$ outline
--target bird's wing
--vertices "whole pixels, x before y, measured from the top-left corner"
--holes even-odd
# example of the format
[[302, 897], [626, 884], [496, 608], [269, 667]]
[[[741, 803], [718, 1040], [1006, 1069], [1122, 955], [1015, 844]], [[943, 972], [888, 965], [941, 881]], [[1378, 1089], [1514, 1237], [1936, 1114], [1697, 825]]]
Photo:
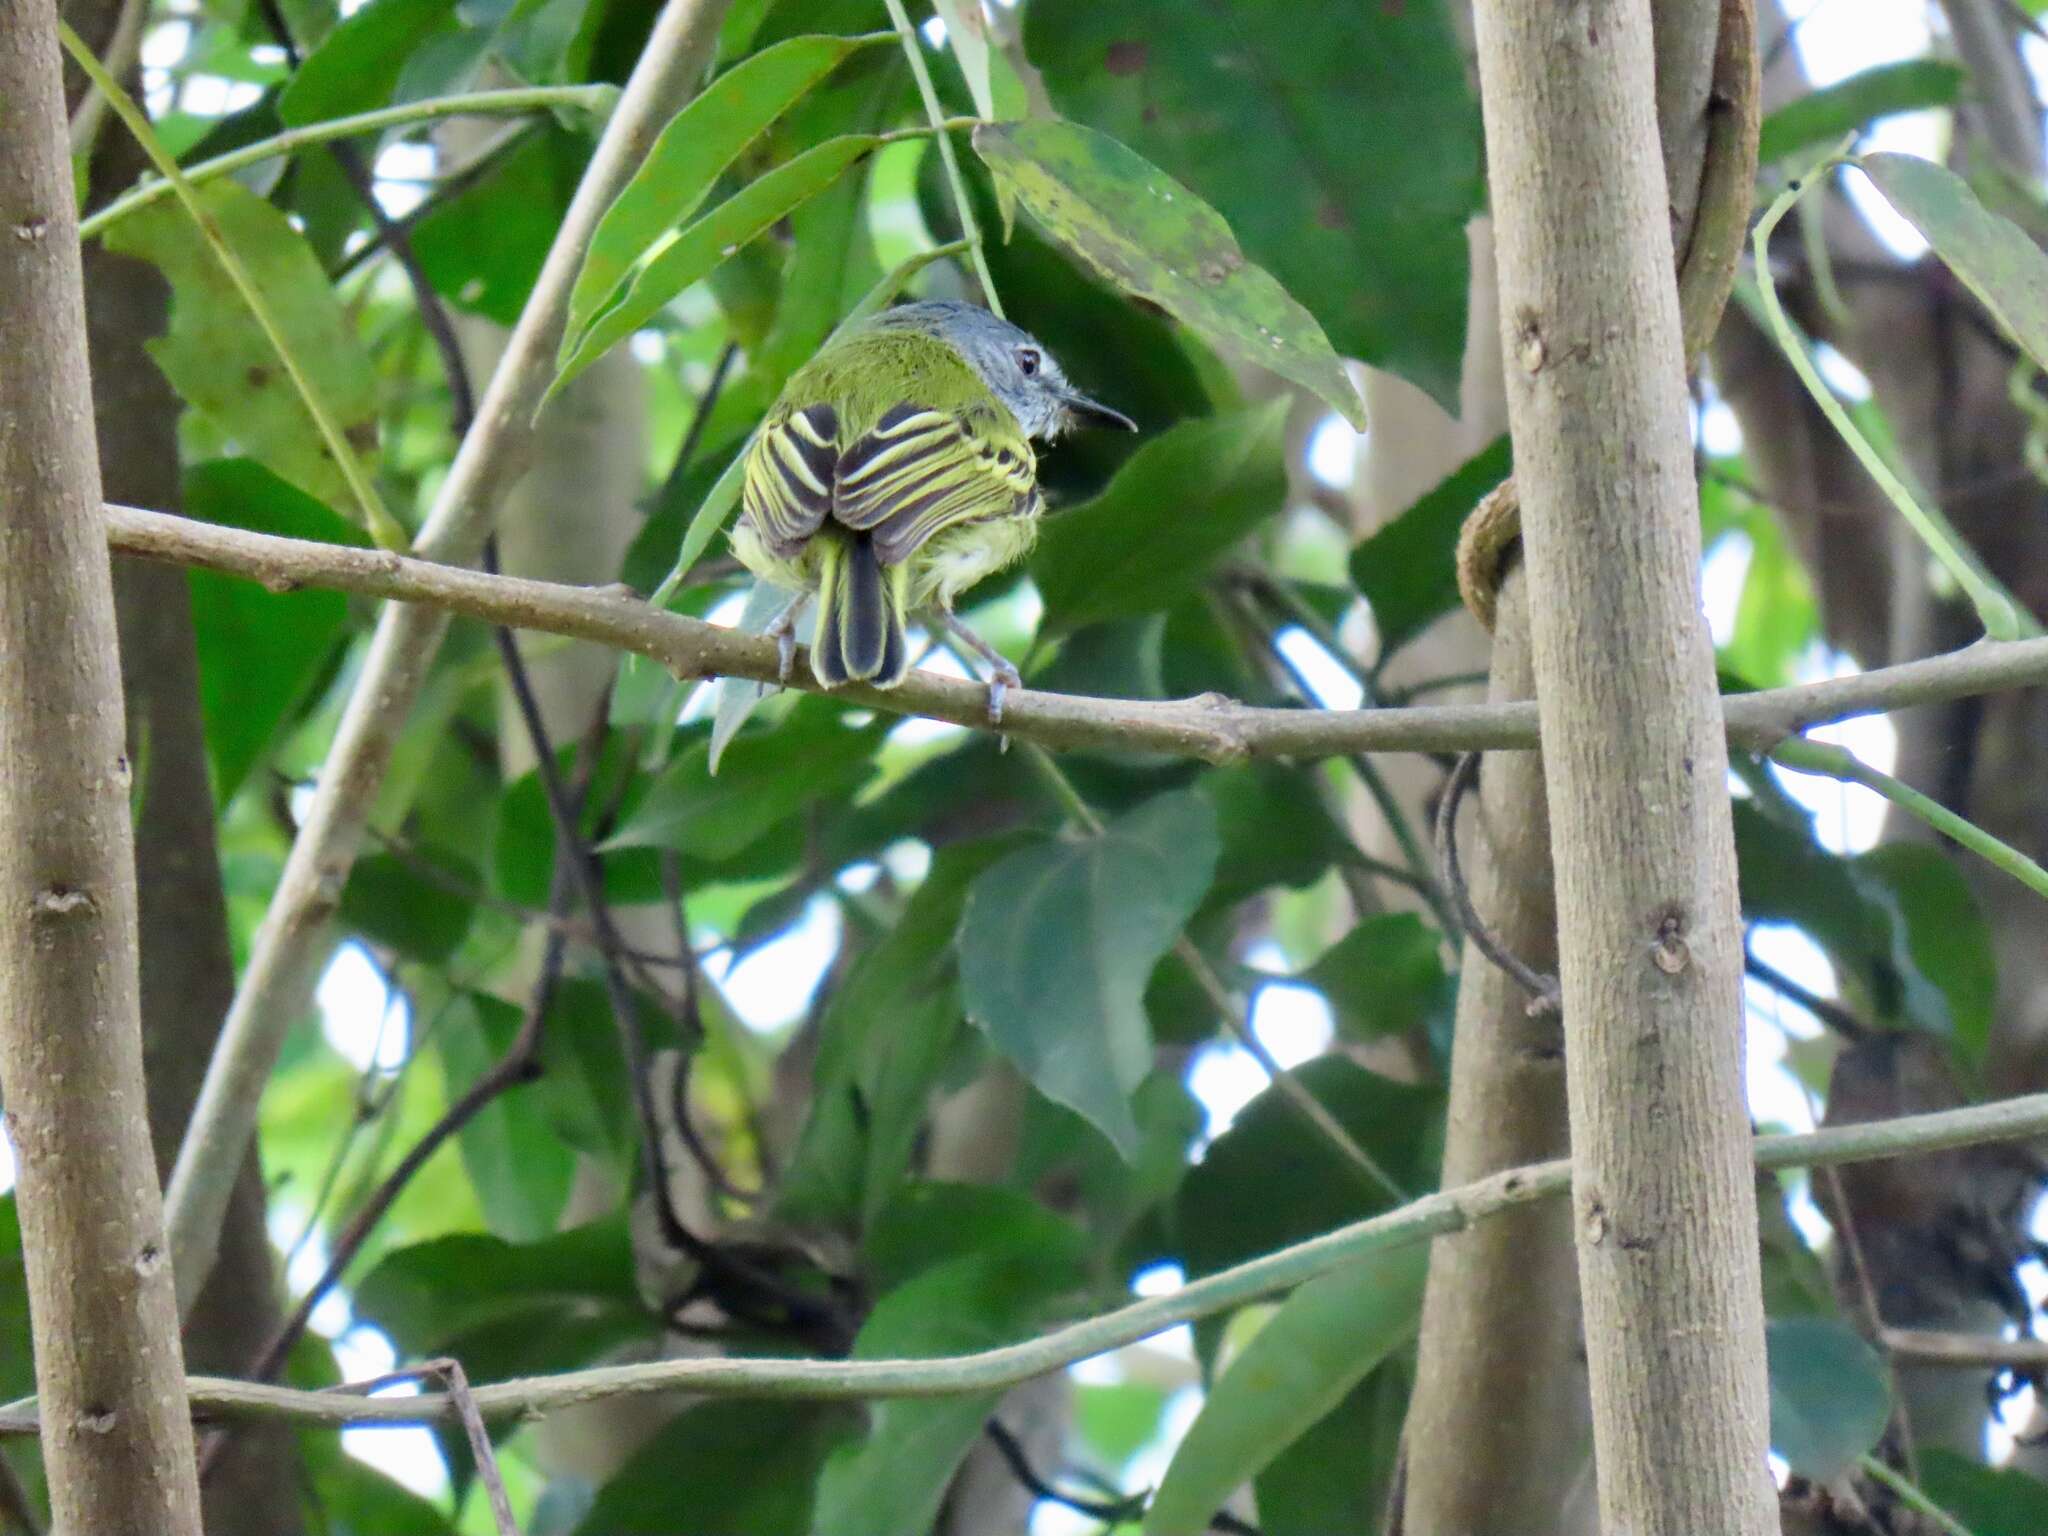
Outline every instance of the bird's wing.
[[792, 556], [818, 529], [832, 510], [835, 468], [840, 458], [838, 413], [827, 403], [775, 413], [763, 426], [747, 455], [742, 492], [743, 511], [765, 543], [781, 557]]
[[1028, 441], [1005, 414], [990, 409], [954, 414], [905, 402], [887, 411], [870, 431], [848, 446], [837, 462], [832, 517], [845, 528], [870, 531], [881, 564], [900, 564], [942, 530], [965, 523], [1014, 514], [1035, 495], [1035, 458]]

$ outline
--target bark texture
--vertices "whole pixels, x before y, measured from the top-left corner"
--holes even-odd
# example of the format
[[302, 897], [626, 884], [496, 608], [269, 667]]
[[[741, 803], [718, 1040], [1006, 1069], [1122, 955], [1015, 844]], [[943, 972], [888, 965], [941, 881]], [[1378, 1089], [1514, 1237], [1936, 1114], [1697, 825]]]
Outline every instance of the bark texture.
[[[1403, 1529], [1410, 1536], [1525, 1536], [1586, 1529], [1591, 1510], [1573, 1507], [1592, 1440], [1570, 1217], [1565, 1209], [1538, 1206], [1436, 1241], [1431, 1257], [1415, 1386], [1408, 1413]], [[1504, 1169], [1563, 1155], [1569, 1147], [1562, 1033], [1556, 1015], [1531, 1016], [1526, 993], [1468, 941], [1461, 971], [1442, 1182], [1447, 1188]], [[1541, 759], [1534, 753], [1488, 757], [1478, 790], [1467, 800], [1461, 844], [1474, 907], [1506, 948], [1547, 974], [1556, 972], [1557, 926]], [[1533, 691], [1525, 579], [1517, 568], [1503, 584], [1492, 653], [1491, 692], [1496, 699], [1527, 698]]]
[[1741, 1060], [1740, 924], [1712, 650], [1698, 606], [1698, 528], [1671, 229], [1657, 122], [1649, 0], [1595, 0], [1560, 8], [1481, 0], [1475, 10], [1500, 275], [1504, 356], [1522, 502], [1533, 644], [1555, 858], [1575, 1186], [1573, 1199], [1603, 1529], [1632, 1536], [1759, 1535], [1776, 1530], [1775, 1499], [1765, 1464], [1767, 1424], [1759, 1266]]
[[14, 1147], [52, 1511], [57, 1529], [78, 1536], [199, 1536], [198, 1487], [160, 1197], [148, 1136], [140, 1034], [136, 900], [114, 603], [101, 519], [83, 303], [54, 0], [9, 0], [0, 17], [0, 329], [10, 363], [0, 371], [0, 898], [0, 1072]]

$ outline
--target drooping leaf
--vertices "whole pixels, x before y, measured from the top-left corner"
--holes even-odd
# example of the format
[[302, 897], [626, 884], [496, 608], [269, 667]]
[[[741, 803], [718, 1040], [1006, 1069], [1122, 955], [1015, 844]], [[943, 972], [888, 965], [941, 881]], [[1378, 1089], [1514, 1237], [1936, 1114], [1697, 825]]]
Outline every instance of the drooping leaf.
[[820, 1042], [809, 1118], [779, 1186], [776, 1213], [786, 1219], [819, 1223], [869, 1221], [893, 1196], [962, 1016], [951, 986], [952, 943], [971, 884], [986, 869], [1018, 846], [1015, 837], [960, 842], [940, 851], [888, 935], [864, 955], [834, 994], [820, 1025]]
[[1860, 156], [1854, 161], [1899, 212], [1920, 231], [1943, 261], [2041, 367], [2048, 367], [2048, 257], [2016, 223], [1984, 207], [1969, 184], [1939, 164], [1914, 156], [1886, 152]]
[[[568, 1147], [549, 1133], [533, 1101], [514, 1087], [487, 1104], [457, 1133], [462, 1159], [493, 1232], [514, 1242], [535, 1242], [554, 1232], [574, 1175], [574, 1159]], [[451, 1095], [469, 1087], [492, 1069], [512, 1043], [520, 1025], [519, 1011], [494, 997], [469, 992], [454, 1000], [439, 1023], [436, 1040], [451, 1081]]]
[[297, 126], [384, 107], [389, 104], [407, 60], [427, 39], [448, 26], [458, 0], [372, 0], [339, 24], [293, 75], [279, 99], [278, 112], [288, 126]]
[[1182, 422], [1140, 447], [1099, 498], [1048, 518], [1030, 565], [1052, 630], [1064, 630], [1168, 608], [1220, 557], [1285, 504], [1286, 480], [1282, 445], [1287, 402], [1277, 399], [1266, 406], [1224, 416]]
[[1457, 37], [1437, 0], [1407, 0], [1397, 5], [1187, 5], [1181, 0], [1034, 0], [1024, 13], [1028, 50], [1061, 112], [1120, 140], [1191, 188], [1227, 218], [1246, 252], [1313, 312], [1338, 350], [1400, 373], [1455, 412], [1463, 352], [1468, 264], [1465, 224], [1482, 202], [1480, 118]]
[[969, 1016], [1044, 1095], [1081, 1113], [1129, 1157], [1139, 1145], [1129, 1097], [1150, 1066], [1150, 1032], [1142, 1006], [1146, 980], [1198, 906], [1214, 871], [1218, 848], [1214, 811], [1191, 791], [1162, 795], [1108, 825], [1100, 836], [1054, 840], [1014, 852], [977, 878], [964, 906], [959, 936], [963, 998]]
[[[108, 248], [156, 263], [174, 288], [169, 332], [148, 345], [151, 354], [183, 399], [208, 417], [251, 457], [329, 507], [353, 507], [355, 499], [276, 351], [180, 202], [167, 199], [139, 210], [107, 233]], [[376, 446], [377, 388], [370, 361], [322, 268], [303, 238], [278, 210], [230, 179], [205, 184], [196, 195], [270, 304], [284, 341], [307, 380], [360, 456]]]
[[856, 1413], [841, 1404], [731, 1401], [712, 1399], [686, 1409], [654, 1435], [600, 1491], [575, 1536], [676, 1536], [682, 1531], [729, 1536], [810, 1536], [814, 1485], [827, 1454], [856, 1428]]
[[1390, 1251], [1300, 1286], [1257, 1331], [1208, 1392], [1204, 1405], [1169, 1465], [1145, 1520], [1146, 1536], [1202, 1536], [1228, 1497], [1346, 1398], [1353, 1388], [1410, 1338], [1418, 1326], [1429, 1246], [1419, 1244]]
[[2015, 1466], [1991, 1468], [1941, 1447], [1926, 1447], [1919, 1452], [1920, 1488], [1932, 1501], [1963, 1524], [1972, 1536], [2035, 1536], [2048, 1528], [2048, 1483]]
[[[744, 678], [722, 677], [714, 686], [714, 725], [707, 747], [706, 772], [715, 777], [723, 752], [762, 701], [773, 691], [773, 686]], [[749, 592], [735, 627], [745, 634], [764, 634], [770, 622], [787, 610], [797, 595], [761, 580], [756, 582]]]
[[557, 390], [613, 346], [652, 320], [671, 300], [711, 272], [742, 247], [823, 190], [882, 142], [876, 134], [847, 134], [815, 146], [771, 170], [690, 224], [633, 275], [617, 302], [597, 313], [572, 343], [565, 338], [561, 364], [553, 389]]
[[[348, 603], [341, 593], [312, 589], [277, 595], [239, 578], [195, 570], [189, 574], [199, 666], [200, 701], [216, 798], [224, 806], [269, 755], [331, 664], [348, 622]], [[359, 529], [250, 460], [222, 460], [195, 465], [186, 471], [183, 484], [184, 514], [205, 521], [271, 534], [341, 544], [361, 544]]]
[[1801, 1317], [1770, 1321], [1767, 1328], [1772, 1448], [1798, 1473], [1822, 1484], [1836, 1477], [1877, 1444], [1891, 1411], [1890, 1390], [1883, 1363], [1871, 1346], [1843, 1322], [1825, 1318]]
[[1463, 524], [1480, 500], [1512, 472], [1510, 440], [1504, 435], [1458, 468], [1393, 519], [1376, 530], [1355, 548], [1349, 560], [1352, 580], [1371, 608], [1383, 658], [1392, 654], [1459, 602], [1454, 556]]
[[1413, 913], [1387, 913], [1365, 918], [1329, 948], [1301, 975], [1328, 999], [1343, 1035], [1355, 1041], [1428, 1029], [1440, 1023], [1455, 1005], [1456, 985], [1441, 960], [1441, 937]]
[[599, 220], [573, 288], [563, 356], [573, 356], [576, 342], [652, 245], [698, 209], [721, 174], [798, 98], [871, 38], [807, 36], [789, 39], [748, 58], [718, 78], [668, 122], [637, 171]]
[[1224, 218], [1187, 188], [1117, 141], [1078, 125], [1052, 119], [979, 126], [973, 143], [1008, 199], [1021, 202], [1051, 237], [1127, 292], [1159, 305], [1227, 356], [1267, 369], [1317, 393], [1362, 431], [1365, 425], [1362, 402], [1316, 320], [1266, 270], [1248, 262]]
[[1846, 135], [1897, 113], [1954, 105], [1959, 96], [1966, 75], [1957, 65], [1937, 59], [1918, 58], [1877, 65], [1793, 100], [1765, 116], [1760, 129], [1759, 163], [1768, 165], [1799, 150], [1835, 143]]
[[[887, 1400], [872, 1406], [870, 1431], [864, 1442], [835, 1450], [819, 1482], [815, 1530], [839, 1536], [919, 1536], [929, 1530], [956, 1467], [977, 1439], [1000, 1393], [931, 1400]], [[927, 1270], [881, 1299], [864, 1324], [854, 1346], [855, 1359], [892, 1359], [969, 1352], [1012, 1342], [1030, 1330], [1051, 1298], [1080, 1279], [1080, 1267], [1041, 1252], [972, 1253]]]

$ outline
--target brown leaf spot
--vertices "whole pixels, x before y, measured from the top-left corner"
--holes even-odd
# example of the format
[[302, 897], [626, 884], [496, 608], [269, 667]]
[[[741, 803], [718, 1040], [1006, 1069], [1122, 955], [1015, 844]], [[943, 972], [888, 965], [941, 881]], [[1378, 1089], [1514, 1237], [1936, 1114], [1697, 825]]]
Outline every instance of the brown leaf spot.
[[1348, 227], [1349, 221], [1343, 208], [1333, 200], [1324, 200], [1317, 210], [1316, 221], [1323, 228], [1340, 231]]
[[262, 389], [269, 383], [273, 375], [267, 366], [258, 364], [249, 366], [245, 373], [245, 381], [251, 389]]
[[1109, 45], [1105, 57], [1105, 67], [1112, 76], [1126, 77], [1140, 73], [1147, 68], [1149, 61], [1149, 46], [1144, 40], [1119, 40]]

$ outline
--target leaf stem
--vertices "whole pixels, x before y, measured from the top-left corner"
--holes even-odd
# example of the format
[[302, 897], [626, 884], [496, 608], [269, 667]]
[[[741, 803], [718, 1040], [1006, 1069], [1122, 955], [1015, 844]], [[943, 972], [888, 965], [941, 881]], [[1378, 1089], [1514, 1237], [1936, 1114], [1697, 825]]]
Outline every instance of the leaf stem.
[[1772, 759], [1794, 770], [1823, 775], [1870, 789], [1978, 855], [2044, 897], [2048, 897], [2048, 870], [2021, 852], [1911, 786], [1864, 763], [1845, 748], [1798, 737], [1780, 744], [1771, 753]]
[[988, 309], [1001, 319], [1005, 313], [984, 256], [983, 240], [956, 153], [947, 129], [952, 122], [943, 111], [916, 32], [909, 20], [901, 0], [883, 0], [899, 36], [925, 108], [949, 182], [955, 208]]
[[[297, 127], [182, 169], [186, 183], [194, 187], [266, 160], [287, 156], [307, 147], [420, 122], [465, 115], [476, 116], [517, 115], [561, 108], [579, 109], [600, 117], [617, 99], [617, 86], [605, 85], [526, 87], [448, 95]], [[96, 237], [127, 216], [176, 192], [174, 182], [166, 179], [141, 183], [81, 221], [80, 241]]]
[[385, 506], [348, 439], [286, 341], [276, 317], [212, 213], [201, 204], [189, 180], [155, 134], [146, 116], [122, 87], [114, 80], [68, 24], [60, 22], [60, 35], [67, 51], [104, 95], [111, 110], [120, 118], [171, 186], [274, 349], [356, 501], [366, 529], [381, 548], [399, 552], [409, 548], [409, 536]]
[[1935, 1522], [1947, 1536], [1973, 1536], [1971, 1530], [1934, 1502], [1917, 1484], [1872, 1454], [1866, 1453], [1860, 1459], [1859, 1465], [1864, 1472], [1918, 1512]]
[[1988, 635], [1995, 639], [2013, 639], [2039, 630], [2016, 600], [1973, 558], [1940, 512], [1923, 506], [1910, 487], [1866, 438], [1816, 369], [1808, 344], [1783, 311], [1771, 272], [1769, 246], [1771, 234], [1809, 186], [1840, 161], [1832, 159], [1821, 163], [1774, 200], [1759, 220], [1752, 235], [1756, 291], [1766, 319], [1785, 357], [1827, 420], [1932, 553], [1969, 596]]

